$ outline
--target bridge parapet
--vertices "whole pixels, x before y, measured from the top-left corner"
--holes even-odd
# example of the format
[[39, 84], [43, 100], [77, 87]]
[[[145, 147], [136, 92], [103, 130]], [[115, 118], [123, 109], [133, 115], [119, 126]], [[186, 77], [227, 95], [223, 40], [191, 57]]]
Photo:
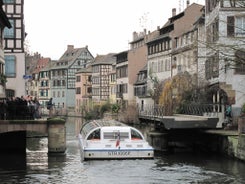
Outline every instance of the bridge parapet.
[[[7, 145], [6, 149], [10, 149], [8, 142], [9, 140], [13, 140], [12, 135], [16, 133], [16, 134], [20, 134], [22, 132], [28, 132], [26, 131], [37, 132], [42, 133], [48, 136], [48, 152], [51, 153], [64, 153], [66, 150], [66, 138], [65, 119], [59, 118], [47, 118], [49, 119], [35, 120], [0, 120], [0, 137], [4, 137], [0, 140], [0, 148], [4, 149], [4, 146]], [[21, 147], [18, 145], [18, 141], [22, 141], [22, 145], [21, 150], [26, 150], [22, 148], [26, 146], [23, 142], [23, 140], [18, 140], [18, 139], [11, 142], [11, 149], [17, 147]], [[21, 139], [26, 139], [25, 134], [22, 135]]]
[[19, 131], [28, 131], [39, 132], [45, 134], [47, 134], [47, 120], [43, 120], [45, 119], [41, 120], [0, 120], [0, 133], [14, 132]]

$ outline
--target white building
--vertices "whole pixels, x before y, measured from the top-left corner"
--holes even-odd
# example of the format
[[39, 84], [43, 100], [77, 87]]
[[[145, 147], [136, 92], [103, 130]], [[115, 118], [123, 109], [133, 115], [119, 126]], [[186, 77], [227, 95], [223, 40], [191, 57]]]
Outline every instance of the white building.
[[3, 39], [4, 39], [3, 35], [3, 31], [5, 27], [11, 28], [11, 25], [5, 13], [2, 8], [2, 4], [3, 4], [2, 0], [0, 0], [0, 98], [4, 98], [5, 96], [5, 73], [4, 75], [5, 67], [4, 53], [3, 46]]
[[20, 97], [20, 96], [25, 94], [25, 80], [22, 78], [25, 74], [25, 64], [24, 41], [25, 37], [24, 20], [24, 16], [23, 12], [24, 8], [24, 0], [14, 0], [16, 1], [3, 0], [4, 4], [4, 10], [9, 20], [12, 27], [10, 29], [6, 27], [4, 31], [4, 35], [5, 67], [5, 75], [7, 76], [6, 91], [6, 97], [12, 96], [16, 96]]
[[218, 103], [227, 104], [231, 104], [233, 108], [233, 116], [239, 115], [241, 107], [245, 102], [245, 47], [244, 43], [245, 35], [245, 4], [243, 0], [239, 1], [225, 0], [217, 1], [219, 0], [206, 0], [206, 38], [206, 55], [207, 59], [205, 65], [205, 76], [214, 92], [213, 100]]

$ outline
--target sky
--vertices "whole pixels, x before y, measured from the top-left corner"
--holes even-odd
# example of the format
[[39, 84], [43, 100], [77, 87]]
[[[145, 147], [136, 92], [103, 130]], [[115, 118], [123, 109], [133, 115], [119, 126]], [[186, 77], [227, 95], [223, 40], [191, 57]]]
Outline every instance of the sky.
[[[66, 50], [68, 45], [74, 45], [75, 48], [79, 48], [87, 46], [92, 55], [96, 57], [97, 54], [102, 55], [110, 53], [118, 53], [129, 49], [129, 42], [132, 41], [132, 35], [134, 31], [141, 32], [145, 29], [148, 31], [152, 31], [156, 30], [158, 26], [162, 27], [172, 15], [172, 8], [176, 8], [177, 13], [184, 10], [186, 7], [186, 0], [100, 0], [29, 0], [24, 0], [24, 10], [25, 30], [27, 34], [26, 41], [29, 52], [33, 53], [38, 52], [44, 57], [48, 57], [54, 60], [58, 60]], [[204, 5], [204, 0], [190, 0], [190, 4], [195, 3]]]

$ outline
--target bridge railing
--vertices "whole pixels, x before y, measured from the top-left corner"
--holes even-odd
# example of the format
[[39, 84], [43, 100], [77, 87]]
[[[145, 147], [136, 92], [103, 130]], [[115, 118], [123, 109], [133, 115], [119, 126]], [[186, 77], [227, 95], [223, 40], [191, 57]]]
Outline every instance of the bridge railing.
[[180, 109], [180, 112], [178, 113], [183, 114], [192, 115], [203, 116], [204, 114], [215, 113], [221, 113], [222, 111], [222, 105], [220, 104], [189, 104], [185, 105], [182, 105]]
[[164, 106], [160, 105], [145, 105], [144, 108], [139, 109], [139, 116], [153, 116], [151, 117], [158, 116], [165, 116], [166, 114], [166, 108]]
[[67, 109], [61, 106], [53, 106], [53, 108], [52, 110], [48, 110], [46, 106], [42, 106], [42, 104], [38, 109], [34, 109], [37, 108], [33, 105], [26, 105], [15, 103], [5, 104], [7, 103], [0, 103], [0, 120], [33, 120], [38, 118], [56, 116], [66, 116], [67, 114]]
[[189, 115], [203, 116], [203, 115], [212, 113], [212, 114], [216, 113], [221, 113], [222, 109], [221, 105], [219, 104], [190, 104], [186, 105], [182, 105], [176, 112], [173, 112], [170, 106], [168, 107], [161, 105], [146, 105], [143, 107], [139, 108], [139, 116], [158, 117], [165, 116], [169, 116], [173, 114], [173, 113]]

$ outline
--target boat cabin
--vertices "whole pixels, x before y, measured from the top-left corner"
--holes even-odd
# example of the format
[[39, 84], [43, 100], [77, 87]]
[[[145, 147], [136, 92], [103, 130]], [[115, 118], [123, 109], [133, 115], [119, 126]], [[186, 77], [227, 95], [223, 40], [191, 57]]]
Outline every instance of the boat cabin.
[[89, 140], [93, 141], [100, 140], [104, 142], [112, 140], [118, 140], [116, 139], [125, 140], [144, 140], [144, 138], [142, 134], [136, 129], [132, 127], [127, 126], [122, 123], [112, 120], [110, 121], [93, 121], [86, 124], [82, 127], [80, 134], [81, 134], [83, 139], [89, 141]]

